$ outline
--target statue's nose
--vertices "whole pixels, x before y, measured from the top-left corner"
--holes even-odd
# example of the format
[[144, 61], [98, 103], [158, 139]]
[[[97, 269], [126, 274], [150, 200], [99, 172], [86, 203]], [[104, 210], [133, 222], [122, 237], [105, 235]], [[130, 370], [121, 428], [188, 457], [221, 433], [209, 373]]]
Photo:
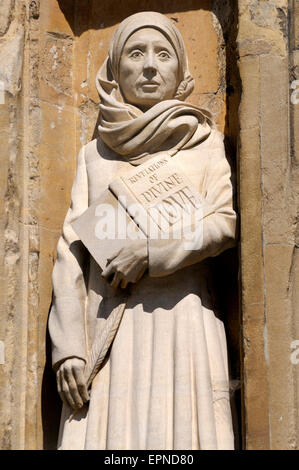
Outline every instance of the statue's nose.
[[146, 71], [150, 71], [152, 72], [157, 70], [157, 66], [155, 56], [152, 52], [148, 52], [145, 57], [144, 64], [144, 70]]

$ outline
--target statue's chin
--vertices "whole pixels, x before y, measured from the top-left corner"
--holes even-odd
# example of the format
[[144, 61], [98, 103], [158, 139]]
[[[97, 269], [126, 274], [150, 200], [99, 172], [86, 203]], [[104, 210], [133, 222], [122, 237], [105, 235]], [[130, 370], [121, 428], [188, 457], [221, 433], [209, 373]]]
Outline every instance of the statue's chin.
[[148, 92], [147, 96], [139, 99], [128, 101], [127, 102], [132, 105], [140, 109], [144, 112], [146, 111], [155, 105], [163, 101], [167, 100], [174, 99], [173, 97], [164, 97], [148, 96], [150, 95]]

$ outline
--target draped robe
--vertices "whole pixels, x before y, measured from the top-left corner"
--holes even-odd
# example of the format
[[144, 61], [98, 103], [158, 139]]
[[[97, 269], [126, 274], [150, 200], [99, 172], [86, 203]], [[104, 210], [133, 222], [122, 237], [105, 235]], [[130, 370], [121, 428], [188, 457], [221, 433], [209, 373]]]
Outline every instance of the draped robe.
[[[210, 207], [210, 215], [204, 219], [202, 244], [186, 251], [181, 240], [148, 241], [149, 270], [143, 278], [134, 286], [118, 331], [104, 364], [92, 384], [90, 402], [70, 421], [71, 410], [64, 405], [61, 422], [59, 449], [233, 449], [233, 436], [229, 398], [229, 385], [225, 331], [216, 303], [208, 257], [214, 256], [233, 245], [235, 233], [235, 214], [232, 207], [232, 190], [230, 168], [225, 156], [222, 135], [214, 129], [208, 138], [194, 148], [180, 151], [173, 157], [182, 165], [186, 174]], [[102, 322], [103, 326], [117, 299], [117, 295], [101, 277], [101, 270], [85, 249], [70, 226], [101, 193], [116, 176], [123, 174], [132, 166], [98, 139], [86, 145], [79, 154], [77, 172], [72, 191], [72, 202], [64, 223], [63, 232], [58, 244], [58, 254], [53, 273], [54, 299], [49, 324], [53, 347], [53, 367], [68, 357], [77, 357], [87, 360], [97, 322]]]

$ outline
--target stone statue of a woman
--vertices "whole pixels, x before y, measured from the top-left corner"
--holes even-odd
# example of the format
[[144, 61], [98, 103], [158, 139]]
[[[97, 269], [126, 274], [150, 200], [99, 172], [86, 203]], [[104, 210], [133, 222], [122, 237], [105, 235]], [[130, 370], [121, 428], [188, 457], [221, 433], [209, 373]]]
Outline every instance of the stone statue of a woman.
[[[58, 448], [71, 449], [232, 449], [234, 440], [229, 399], [229, 387], [225, 331], [220, 314], [216, 311], [209, 260], [234, 244], [236, 216], [232, 206], [232, 192], [230, 168], [225, 155], [222, 135], [216, 130], [209, 112], [184, 102], [193, 89], [193, 80], [189, 72], [185, 48], [180, 33], [168, 18], [158, 13], [144, 12], [130, 16], [121, 23], [114, 34], [108, 57], [97, 74], [97, 87], [101, 99], [99, 137], [83, 147], [79, 154], [77, 172], [72, 191], [72, 200], [58, 245], [58, 254], [53, 273], [54, 294], [49, 326], [53, 349], [53, 366], [57, 376], [58, 391], [64, 402]], [[203, 237], [200, 243], [195, 239], [191, 248], [186, 250], [181, 239], [161, 240], [141, 239], [117, 252], [103, 271], [82, 244], [71, 225], [101, 194], [112, 180], [151, 159], [159, 153], [170, 155], [180, 166], [201, 195], [208, 210], [203, 220]], [[124, 313], [116, 335], [101, 367], [88, 391], [84, 379], [84, 368], [99, 325], [104, 325], [118, 298], [129, 284], [131, 288]]]

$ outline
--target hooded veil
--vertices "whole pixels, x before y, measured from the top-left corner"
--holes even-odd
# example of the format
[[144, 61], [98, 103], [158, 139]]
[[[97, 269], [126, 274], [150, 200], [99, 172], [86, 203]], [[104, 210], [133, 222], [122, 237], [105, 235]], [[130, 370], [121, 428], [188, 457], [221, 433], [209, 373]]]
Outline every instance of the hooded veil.
[[[179, 31], [166, 16], [155, 12], [142, 12], [131, 16], [123, 21], [117, 29], [112, 40], [107, 58], [97, 74], [96, 81], [97, 89], [101, 100], [100, 111], [101, 120], [98, 128], [100, 136], [107, 146], [120, 155], [129, 160], [131, 164], [137, 165], [145, 161], [150, 155], [159, 151], [167, 151], [171, 156], [180, 150], [190, 148], [204, 140], [209, 136], [213, 124], [210, 112], [188, 103], [183, 102], [193, 90], [194, 82], [189, 70], [187, 57], [183, 40]], [[142, 28], [153, 28], [161, 32], [167, 39], [173, 47], [178, 57], [180, 82], [174, 99], [161, 101], [145, 112], [134, 106], [124, 102], [120, 89], [119, 64], [124, 45], [131, 35]]]

